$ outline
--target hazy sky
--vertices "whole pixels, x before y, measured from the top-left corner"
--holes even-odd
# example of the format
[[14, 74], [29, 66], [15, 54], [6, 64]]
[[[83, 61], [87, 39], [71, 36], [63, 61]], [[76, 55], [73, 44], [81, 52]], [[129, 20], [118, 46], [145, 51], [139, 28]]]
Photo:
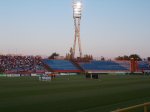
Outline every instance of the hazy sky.
[[[72, 14], [72, 0], [0, 0], [0, 54], [13, 54], [38, 55], [36, 54], [45, 55], [49, 55], [54, 52], [57, 52], [62, 55], [65, 55], [73, 45], [74, 35], [74, 26]], [[119, 55], [129, 55], [134, 53], [138, 54], [142, 57], [146, 57], [150, 56], [150, 0], [83, 0], [83, 11], [81, 25], [81, 38], [82, 44], [83, 54], [93, 54], [94, 57], [102, 57], [100, 56], [109, 57], [115, 57]]]

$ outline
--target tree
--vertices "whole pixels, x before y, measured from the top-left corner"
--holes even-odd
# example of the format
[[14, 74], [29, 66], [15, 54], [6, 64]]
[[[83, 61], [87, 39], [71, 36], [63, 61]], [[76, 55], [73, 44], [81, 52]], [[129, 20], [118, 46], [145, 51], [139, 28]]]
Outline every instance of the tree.
[[123, 57], [121, 56], [119, 56], [115, 58], [115, 60], [120, 61], [124, 60], [123, 59]]
[[52, 55], [47, 58], [49, 59], [55, 59], [56, 56], [59, 56], [59, 54], [55, 52], [53, 53], [52, 54]]
[[142, 60], [139, 55], [135, 54], [131, 54], [130, 56], [125, 55], [123, 56], [119, 56], [116, 58], [115, 59], [115, 60], [122, 61], [128, 61], [132, 59], [139, 61], [141, 61]]
[[126, 60], [130, 60], [129, 56], [125, 55], [124, 55], [123, 59]]
[[131, 54], [129, 57], [129, 59], [133, 59], [137, 61], [141, 61], [142, 60], [140, 56], [136, 54]]
[[91, 55], [86, 55], [88, 54], [84, 55], [83, 60], [84, 60], [88, 61], [93, 60], [93, 56]]
[[72, 55], [69, 53], [67, 53], [65, 59], [68, 60], [72, 59]]
[[147, 60], [150, 61], [150, 57], [148, 57]]
[[105, 61], [105, 59], [102, 55], [101, 57], [101, 61]]

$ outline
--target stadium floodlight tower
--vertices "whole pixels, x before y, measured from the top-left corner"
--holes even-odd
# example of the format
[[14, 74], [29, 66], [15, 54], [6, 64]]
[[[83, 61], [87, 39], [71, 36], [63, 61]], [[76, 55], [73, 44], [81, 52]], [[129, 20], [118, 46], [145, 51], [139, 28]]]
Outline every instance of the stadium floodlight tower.
[[81, 58], [82, 56], [82, 50], [81, 46], [80, 33], [80, 23], [81, 19], [82, 5], [82, 0], [73, 0], [73, 14], [75, 29], [74, 38], [74, 42], [72, 54], [72, 57], [75, 58], [76, 44], [78, 40], [79, 51], [80, 55]]

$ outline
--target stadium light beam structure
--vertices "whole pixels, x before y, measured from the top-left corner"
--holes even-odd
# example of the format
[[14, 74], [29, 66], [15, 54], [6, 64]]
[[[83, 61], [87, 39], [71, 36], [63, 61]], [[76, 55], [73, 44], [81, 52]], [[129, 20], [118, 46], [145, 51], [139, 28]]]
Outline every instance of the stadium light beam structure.
[[74, 37], [74, 41], [73, 50], [72, 57], [75, 58], [76, 44], [78, 40], [79, 51], [80, 55], [81, 58], [82, 56], [82, 50], [81, 46], [80, 31], [80, 25], [82, 10], [82, 1], [80, 0], [73, 0], [73, 15], [75, 30]]

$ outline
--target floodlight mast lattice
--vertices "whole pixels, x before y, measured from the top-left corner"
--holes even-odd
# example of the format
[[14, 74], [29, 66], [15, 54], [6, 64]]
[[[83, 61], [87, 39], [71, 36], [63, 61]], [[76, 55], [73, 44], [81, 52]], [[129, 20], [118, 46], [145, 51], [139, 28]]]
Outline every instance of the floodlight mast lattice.
[[82, 56], [82, 50], [81, 46], [80, 33], [80, 23], [81, 19], [82, 5], [82, 1], [80, 0], [73, 0], [73, 12], [74, 24], [75, 28], [74, 39], [73, 51], [72, 58], [75, 58], [76, 44], [78, 40], [79, 51], [80, 55], [81, 58]]

